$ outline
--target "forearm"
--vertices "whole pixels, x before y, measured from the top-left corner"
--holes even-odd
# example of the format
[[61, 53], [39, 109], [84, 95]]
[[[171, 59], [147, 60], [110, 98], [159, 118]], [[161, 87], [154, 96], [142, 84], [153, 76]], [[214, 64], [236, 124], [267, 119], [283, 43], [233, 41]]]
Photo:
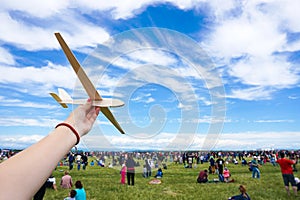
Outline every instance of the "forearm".
[[50, 175], [58, 163], [63, 157], [72, 147], [76, 142], [76, 138], [70, 129], [62, 126], [57, 128], [44, 138], [42, 140], [0, 164], [0, 189], [1, 187], [0, 199], [31, 199], [33, 194], [40, 188]]
[[69, 127], [65, 125], [58, 127], [42, 140], [4, 162], [0, 166], [0, 186], [1, 190], [0, 195], [0, 200], [15, 199], [31, 199], [34, 195], [45, 182], [57, 164], [70, 149], [78, 142], [76, 136], [78, 132], [78, 139], [90, 131], [99, 113], [100, 109], [99, 107], [93, 107], [90, 100], [85, 104], [77, 107], [69, 116], [65, 121], [67, 123], [73, 127]]

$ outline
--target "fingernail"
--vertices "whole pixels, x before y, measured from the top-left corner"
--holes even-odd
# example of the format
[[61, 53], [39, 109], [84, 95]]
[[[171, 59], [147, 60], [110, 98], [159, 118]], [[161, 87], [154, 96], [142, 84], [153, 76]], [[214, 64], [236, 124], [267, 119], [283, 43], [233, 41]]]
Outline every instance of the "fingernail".
[[100, 111], [100, 107], [95, 107], [96, 113], [98, 115]]

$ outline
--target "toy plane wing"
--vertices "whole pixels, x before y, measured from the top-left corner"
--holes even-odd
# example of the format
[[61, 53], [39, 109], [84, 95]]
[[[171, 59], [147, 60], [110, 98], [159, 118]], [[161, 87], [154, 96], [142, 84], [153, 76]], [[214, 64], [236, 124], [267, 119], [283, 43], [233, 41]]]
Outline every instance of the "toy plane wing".
[[[82, 104], [86, 103], [87, 100], [85, 99], [72, 99], [70, 95], [63, 89], [62, 88], [58, 88], [58, 94], [54, 93], [50, 93], [50, 94], [62, 107], [67, 108], [68, 108], [67, 104]], [[106, 98], [102, 98], [102, 100], [96, 100], [92, 101], [92, 105], [95, 106], [102, 107], [100, 108], [107, 107], [120, 107], [124, 105], [124, 102], [118, 99]]]
[[[61, 33], [55, 33], [55, 35], [66, 56], [70, 63], [77, 76], [82, 84], [92, 102], [93, 105], [101, 107], [101, 111], [118, 130], [123, 134], [125, 134], [125, 133], [111, 112], [108, 107], [117, 107], [122, 106], [125, 104], [123, 102], [117, 99], [106, 99], [101, 97], [96, 89], [82, 68], [70, 49], [69, 48], [60, 34]], [[67, 104], [83, 104], [87, 101], [85, 100], [73, 100], [64, 89], [59, 89], [59, 93], [58, 95], [54, 93], [50, 93], [53, 98], [60, 104], [63, 106], [61, 107], [67, 108]]]

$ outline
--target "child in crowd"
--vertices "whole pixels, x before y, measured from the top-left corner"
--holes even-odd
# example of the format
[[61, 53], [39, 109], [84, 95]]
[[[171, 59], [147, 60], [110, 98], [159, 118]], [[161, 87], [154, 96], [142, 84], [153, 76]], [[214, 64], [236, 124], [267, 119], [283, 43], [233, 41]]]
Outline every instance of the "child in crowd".
[[234, 179], [230, 179], [231, 175], [231, 174], [228, 168], [226, 166], [223, 171], [224, 182], [229, 183], [230, 182], [234, 182]]
[[147, 171], [146, 165], [143, 165], [143, 177], [146, 178], [148, 177], [147, 174], [148, 176]]
[[226, 166], [223, 171], [223, 175], [224, 179], [225, 182], [229, 182], [230, 174], [230, 172], [228, 168]]
[[126, 167], [125, 164], [122, 164], [122, 167], [120, 172], [121, 176], [120, 184], [121, 182], [121, 184], [125, 184], [126, 171]]
[[159, 168], [156, 175], [155, 174], [155, 178], [162, 178], [163, 174], [162, 170], [163, 169]]
[[64, 199], [65, 200], [75, 200], [75, 197], [77, 193], [75, 190], [72, 190], [69, 192], [69, 196]]

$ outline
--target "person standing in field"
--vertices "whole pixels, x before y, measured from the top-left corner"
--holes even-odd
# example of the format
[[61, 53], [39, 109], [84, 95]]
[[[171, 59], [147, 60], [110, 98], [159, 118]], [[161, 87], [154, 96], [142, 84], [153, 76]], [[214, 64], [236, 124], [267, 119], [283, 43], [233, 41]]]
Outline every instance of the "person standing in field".
[[258, 179], [260, 178], [260, 174], [259, 165], [257, 159], [257, 157], [255, 156], [253, 156], [253, 160], [251, 161], [252, 177], [252, 178], [256, 178]]
[[200, 159], [200, 163], [203, 164], [204, 162], [204, 156], [205, 155], [201, 154]]
[[285, 187], [286, 190], [288, 195], [290, 195], [289, 187], [289, 183], [291, 183], [293, 191], [294, 191], [294, 195], [297, 196], [297, 188], [293, 172], [293, 168], [292, 165], [295, 164], [295, 161], [285, 158], [285, 154], [284, 152], [280, 152], [280, 159], [279, 159], [276, 161], [280, 166], [284, 183]]
[[215, 161], [213, 156], [211, 155], [209, 159], [210, 165], [210, 173], [215, 174]]
[[217, 166], [219, 175], [218, 176], [220, 181], [223, 182], [224, 182], [223, 172], [225, 164], [225, 161], [222, 159], [221, 154], [222, 153], [219, 153], [218, 158], [216, 161]]
[[69, 166], [69, 170], [72, 170], [73, 169], [74, 159], [75, 159], [73, 154], [74, 153], [70, 152], [68, 158]]
[[120, 172], [121, 176], [120, 184], [121, 182], [121, 184], [125, 184], [126, 171], [126, 167], [125, 164], [122, 164], [122, 167]]
[[81, 158], [82, 162], [82, 166], [83, 170], [85, 170], [87, 165], [88, 165], [88, 160], [87, 153], [82, 153], [82, 157]]
[[128, 157], [127, 161], [126, 159], [126, 164], [125, 164], [127, 168], [127, 181], [128, 185], [132, 185], [132, 186], [134, 185], [135, 169], [135, 160], [134, 162], [133, 157], [131, 153]]
[[151, 177], [152, 173], [151, 162], [150, 158], [147, 157], [145, 160], [146, 170], [146, 177]]
[[81, 165], [81, 154], [77, 154], [76, 157], [77, 169], [79, 172]]

